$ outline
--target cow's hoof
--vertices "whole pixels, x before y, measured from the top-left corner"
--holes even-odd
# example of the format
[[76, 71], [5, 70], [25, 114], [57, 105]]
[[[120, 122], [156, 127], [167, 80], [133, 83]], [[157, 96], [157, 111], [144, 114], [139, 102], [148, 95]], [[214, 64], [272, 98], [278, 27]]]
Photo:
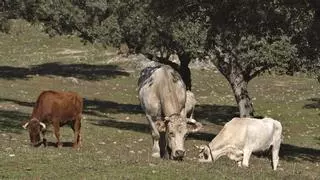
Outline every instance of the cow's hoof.
[[242, 162], [240, 161], [237, 162], [238, 166], [238, 167], [242, 167]]
[[242, 164], [242, 167], [247, 168], [249, 168], [249, 165]]
[[42, 143], [44, 147], [47, 147], [47, 140], [45, 139], [44, 138]]
[[75, 144], [71, 147], [75, 150], [80, 150], [80, 145], [77, 145]]
[[64, 145], [61, 143], [57, 143], [56, 146], [58, 148], [60, 148]]
[[199, 161], [197, 162], [206, 163], [212, 162], [212, 160], [206, 159], [201, 159], [203, 158], [197, 160]]
[[157, 153], [152, 153], [152, 157], [156, 158], [160, 158], [160, 153], [156, 152]]

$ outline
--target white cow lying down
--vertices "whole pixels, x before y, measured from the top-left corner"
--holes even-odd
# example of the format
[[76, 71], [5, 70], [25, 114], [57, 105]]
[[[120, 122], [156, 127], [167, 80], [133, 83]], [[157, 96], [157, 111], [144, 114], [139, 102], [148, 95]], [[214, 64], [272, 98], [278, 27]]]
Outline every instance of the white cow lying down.
[[276, 170], [278, 164], [279, 156], [279, 151], [281, 142], [282, 126], [280, 122], [270, 118], [259, 119], [251, 118], [233, 118], [230, 122], [226, 123], [222, 130], [218, 134], [208, 145], [201, 145], [200, 147], [199, 162], [211, 162], [217, 160], [220, 156], [226, 155], [232, 160], [237, 161], [239, 166], [244, 165], [242, 166], [248, 167], [249, 163], [249, 159], [252, 152], [256, 152], [263, 151], [269, 149], [272, 145], [272, 154], [273, 170]]

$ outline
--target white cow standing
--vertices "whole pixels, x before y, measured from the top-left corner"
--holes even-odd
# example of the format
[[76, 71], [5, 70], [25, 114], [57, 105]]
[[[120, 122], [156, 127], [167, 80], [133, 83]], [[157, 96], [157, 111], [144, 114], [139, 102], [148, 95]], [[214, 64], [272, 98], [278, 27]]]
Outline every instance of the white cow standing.
[[146, 116], [151, 128], [151, 132], [153, 140], [152, 157], [158, 157], [169, 158], [177, 160], [182, 160], [185, 155], [184, 143], [186, 136], [190, 133], [199, 131], [202, 126], [201, 123], [186, 118], [186, 111], [185, 107], [186, 103], [186, 88], [178, 72], [177, 72], [169, 66], [165, 65], [145, 68], [141, 71], [138, 83], [139, 87], [139, 98], [141, 105], [145, 112]]
[[249, 167], [249, 159], [252, 153], [267, 150], [272, 146], [272, 154], [273, 170], [277, 169], [279, 158], [279, 151], [281, 142], [282, 126], [280, 122], [270, 118], [257, 119], [253, 118], [233, 118], [230, 122], [226, 123], [222, 130], [218, 134], [208, 145], [201, 145], [200, 147], [199, 162], [211, 162], [217, 160], [220, 156], [226, 155], [232, 160], [237, 161], [239, 166], [244, 165], [242, 166]]

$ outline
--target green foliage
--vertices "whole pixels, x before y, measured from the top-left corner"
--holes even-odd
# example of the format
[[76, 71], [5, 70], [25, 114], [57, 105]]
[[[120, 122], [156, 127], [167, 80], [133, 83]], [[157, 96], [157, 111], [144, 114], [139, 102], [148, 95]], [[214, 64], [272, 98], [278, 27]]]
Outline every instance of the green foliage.
[[288, 70], [288, 65], [296, 61], [297, 59], [297, 49], [294, 44], [291, 43], [291, 38], [286, 36], [282, 36], [278, 39], [272, 40], [274, 41], [269, 41], [265, 38], [260, 38], [259, 40], [253, 36], [246, 37], [242, 37], [238, 45], [235, 49], [235, 54], [237, 54], [238, 60], [242, 67], [250, 68], [254, 69], [266, 67], [265, 70], [270, 70], [275, 67], [278, 72], [284, 73]]
[[128, 44], [129, 48], [133, 49], [137, 52], [139, 52], [145, 47], [151, 44], [152, 40], [152, 32], [154, 29], [153, 16], [149, 13], [148, 8], [148, 0], [143, 1], [131, 0], [124, 2], [120, 3], [117, 12], [119, 25], [121, 30], [122, 41]]
[[203, 27], [203, 23], [199, 21], [192, 21], [191, 19], [187, 18], [188, 19], [181, 20], [177, 22], [172, 24], [171, 29], [172, 27], [172, 35], [174, 40], [182, 44], [184, 48], [185, 51], [190, 52], [192, 58], [195, 58], [200, 56], [204, 53], [205, 49], [204, 50], [205, 44], [205, 40], [207, 36], [207, 33], [206, 28]]

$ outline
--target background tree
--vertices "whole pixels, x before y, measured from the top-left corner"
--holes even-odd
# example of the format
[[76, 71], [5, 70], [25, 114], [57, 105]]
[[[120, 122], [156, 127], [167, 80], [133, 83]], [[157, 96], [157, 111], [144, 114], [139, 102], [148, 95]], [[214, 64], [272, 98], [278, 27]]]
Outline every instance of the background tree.
[[[212, 1], [204, 0], [130, 0], [126, 1], [106, 0], [83, 0], [75, 1], [69, 0], [65, 1], [55, 0], [2, 0], [3, 6], [2, 10], [7, 18], [24, 18], [31, 22], [39, 22], [44, 24], [45, 31], [51, 35], [62, 34], [76, 34], [86, 42], [98, 42], [106, 45], [117, 46], [121, 43], [127, 43], [130, 49], [137, 53], [142, 53], [148, 57], [163, 63], [170, 64], [180, 72], [189, 90], [191, 87], [190, 71], [188, 65], [192, 58], [210, 59], [228, 81], [232, 89], [242, 117], [253, 115], [253, 106], [247, 88], [250, 81], [264, 72], [272, 71], [283, 74], [287, 73], [292, 75], [295, 71], [319, 72], [319, 11], [319, 3], [315, 0], [302, 1], [294, 0], [255, 0], [251, 1], [241, 0], [237, 1], [229, 0], [222, 1], [216, 0]], [[169, 61], [169, 54], [177, 53], [181, 62], [179, 66]]]
[[[264, 72], [274, 70], [280, 73], [293, 72], [298, 70], [303, 61], [298, 58], [305, 57], [299, 48], [303, 48], [304, 39], [302, 38], [310, 27], [313, 17], [313, 12], [306, 3], [282, 1], [265, 1], [261, 0], [253, 1], [189, 1], [170, 1], [162, 5], [169, 4], [167, 8], [158, 8], [168, 12], [162, 12], [162, 16], [169, 16], [178, 23], [184, 18], [194, 22], [199, 22], [199, 26], [206, 29], [205, 43], [201, 43], [193, 50], [202, 53], [211, 59], [218, 69], [228, 81], [234, 93], [240, 112], [240, 116], [249, 116], [253, 115], [253, 106], [247, 89], [249, 81], [256, 77]], [[205, 44], [205, 47], [201, 46]]]

